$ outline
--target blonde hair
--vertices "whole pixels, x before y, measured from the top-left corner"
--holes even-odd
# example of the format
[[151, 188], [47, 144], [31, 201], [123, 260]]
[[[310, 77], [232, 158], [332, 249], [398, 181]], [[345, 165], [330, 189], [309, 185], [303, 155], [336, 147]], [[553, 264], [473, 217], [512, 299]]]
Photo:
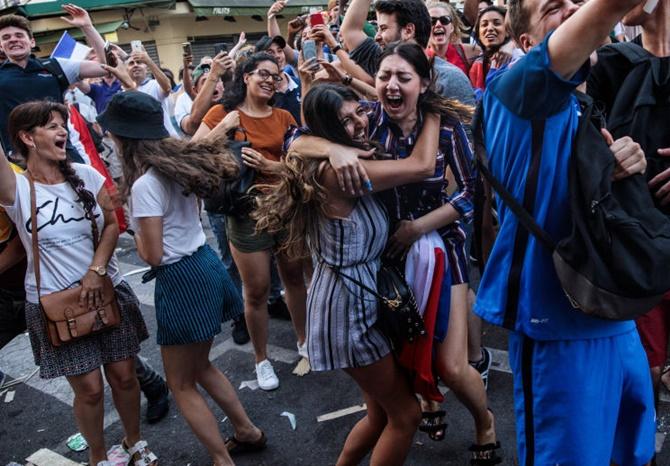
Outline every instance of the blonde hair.
[[461, 34], [468, 32], [462, 21], [458, 12], [450, 3], [438, 1], [434, 1], [427, 3], [427, 9], [429, 10], [432, 8], [441, 8], [447, 10], [452, 19], [453, 30], [451, 35], [448, 41], [453, 44], [461, 42]]

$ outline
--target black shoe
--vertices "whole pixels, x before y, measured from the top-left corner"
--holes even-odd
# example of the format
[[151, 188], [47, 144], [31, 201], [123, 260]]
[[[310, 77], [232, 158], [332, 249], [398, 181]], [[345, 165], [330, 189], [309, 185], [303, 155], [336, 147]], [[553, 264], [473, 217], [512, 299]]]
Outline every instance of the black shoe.
[[282, 319], [287, 320], [291, 320], [291, 316], [287, 306], [282, 298], [279, 298], [274, 301], [268, 304], [268, 312], [270, 317]]
[[161, 380], [161, 385], [159, 389], [150, 394], [144, 393], [148, 400], [145, 418], [150, 425], [158, 422], [166, 416], [169, 410], [169, 391], [165, 382], [166, 381]]
[[242, 316], [233, 322], [232, 326], [233, 328], [232, 333], [232, 337], [234, 342], [239, 345], [243, 345], [250, 341], [250, 337], [244, 316]]
[[489, 349], [485, 347], [482, 347], [481, 350], [482, 357], [480, 361], [474, 362], [470, 362], [470, 365], [474, 367], [480, 374], [486, 390], [488, 387], [488, 383], [489, 371], [491, 366], [492, 360], [492, 355]]

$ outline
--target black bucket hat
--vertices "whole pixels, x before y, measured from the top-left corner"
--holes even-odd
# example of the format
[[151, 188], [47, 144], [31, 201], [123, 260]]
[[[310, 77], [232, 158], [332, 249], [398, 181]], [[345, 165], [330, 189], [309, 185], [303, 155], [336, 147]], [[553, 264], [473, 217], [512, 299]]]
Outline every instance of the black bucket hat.
[[278, 45], [281, 49], [285, 48], [287, 44], [284, 38], [280, 35], [274, 36], [275, 37], [270, 37], [266, 35], [257, 41], [255, 45], [255, 51], [256, 53], [265, 51], [274, 43]]
[[116, 135], [130, 139], [143, 139], [154, 140], [166, 138], [170, 136], [164, 124], [164, 117], [162, 105], [156, 99], [145, 93], [137, 91], [127, 91], [115, 95], [110, 101], [105, 111], [97, 116], [97, 120], [103, 128]]

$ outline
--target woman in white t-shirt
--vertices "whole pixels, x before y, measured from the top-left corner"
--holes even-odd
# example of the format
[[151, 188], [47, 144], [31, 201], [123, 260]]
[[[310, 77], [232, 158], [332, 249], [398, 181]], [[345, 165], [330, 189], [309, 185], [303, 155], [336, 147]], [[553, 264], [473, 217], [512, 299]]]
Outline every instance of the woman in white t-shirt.
[[[74, 413], [79, 429], [89, 445], [89, 464], [109, 466], [103, 432], [104, 388], [100, 366], [104, 367], [105, 375], [112, 389], [114, 402], [125, 430], [124, 445], [133, 456], [132, 464], [156, 465], [157, 459], [141, 439], [139, 416], [140, 401], [134, 359], [148, 333], [139, 308], [139, 301], [119, 273], [114, 251], [119, 234], [112, 202], [104, 186], [104, 177], [88, 165], [72, 164], [66, 158], [67, 125], [67, 108], [63, 105], [48, 101], [34, 101], [17, 106], [10, 115], [8, 127], [13, 147], [27, 160], [26, 176], [14, 174], [4, 155], [0, 155], [0, 202], [15, 225], [28, 258], [26, 280], [26, 322], [36, 363], [40, 368], [40, 376], [49, 379], [65, 375], [74, 392]], [[50, 344], [38, 297], [71, 288], [81, 282], [83, 288], [81, 300], [93, 306], [100, 301], [104, 275], [109, 275], [114, 285], [121, 317], [120, 326], [102, 333], [87, 336], [57, 347]], [[32, 231], [38, 231], [39, 256], [41, 275], [39, 294], [34, 271]], [[34, 179], [36, 202], [36, 226], [32, 225], [30, 184], [27, 175]], [[91, 218], [96, 220], [99, 233], [99, 247], [94, 250]]]
[[[209, 361], [209, 354], [214, 336], [221, 332], [221, 323], [242, 314], [243, 309], [240, 295], [227, 273], [223, 263], [207, 244], [200, 220], [200, 197], [206, 197], [219, 187], [221, 179], [237, 176], [238, 165], [218, 141], [203, 143], [186, 142], [170, 138], [162, 123], [162, 110], [158, 101], [140, 92], [133, 91], [115, 95], [106, 110], [97, 120], [111, 133], [119, 151], [126, 185], [122, 191], [130, 198], [131, 219], [139, 256], [153, 267], [151, 274], [156, 277], [155, 304], [158, 329], [157, 340], [160, 346], [168, 384], [180, 409], [193, 431], [209, 452], [216, 466], [233, 464], [229, 454], [264, 449], [266, 442], [265, 435], [249, 419], [232, 386], [224, 374]], [[205, 389], [224, 411], [233, 424], [236, 434], [224, 442], [219, 432], [219, 424], [196, 385]]]

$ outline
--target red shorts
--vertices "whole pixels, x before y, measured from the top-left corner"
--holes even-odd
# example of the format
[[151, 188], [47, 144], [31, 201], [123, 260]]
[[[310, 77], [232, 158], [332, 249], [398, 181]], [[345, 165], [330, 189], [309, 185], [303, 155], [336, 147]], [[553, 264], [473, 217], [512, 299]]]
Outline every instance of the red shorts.
[[637, 327], [651, 368], [656, 367], [663, 367], [666, 361], [667, 357], [668, 340], [670, 331], [670, 291], [664, 295], [662, 301], [648, 313], [638, 317], [636, 320]]

